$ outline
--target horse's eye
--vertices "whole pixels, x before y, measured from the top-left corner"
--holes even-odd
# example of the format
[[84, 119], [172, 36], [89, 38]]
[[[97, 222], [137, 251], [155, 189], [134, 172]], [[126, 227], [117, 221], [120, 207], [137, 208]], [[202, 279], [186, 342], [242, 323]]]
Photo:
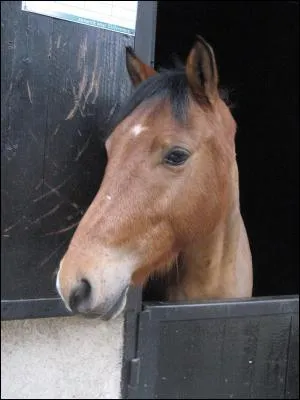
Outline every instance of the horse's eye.
[[169, 165], [176, 166], [181, 165], [189, 158], [190, 154], [191, 153], [187, 150], [182, 148], [176, 147], [175, 147], [168, 151], [168, 152], [164, 157], [164, 163]]

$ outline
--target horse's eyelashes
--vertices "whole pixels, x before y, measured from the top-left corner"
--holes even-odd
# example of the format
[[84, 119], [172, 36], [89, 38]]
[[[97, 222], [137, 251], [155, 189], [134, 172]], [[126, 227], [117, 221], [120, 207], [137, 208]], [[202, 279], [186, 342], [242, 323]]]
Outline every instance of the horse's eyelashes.
[[184, 164], [189, 157], [190, 156], [190, 152], [187, 150], [182, 148], [176, 147], [171, 149], [170, 149], [164, 157], [164, 163], [173, 166], [178, 166]]

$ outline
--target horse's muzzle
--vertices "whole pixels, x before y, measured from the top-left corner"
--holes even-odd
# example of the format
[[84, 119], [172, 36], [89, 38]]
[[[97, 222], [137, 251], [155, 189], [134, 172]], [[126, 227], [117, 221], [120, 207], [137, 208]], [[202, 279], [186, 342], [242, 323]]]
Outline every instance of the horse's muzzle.
[[122, 313], [126, 305], [128, 286], [121, 292], [121, 294], [119, 297], [112, 305], [105, 309], [103, 306], [97, 307], [93, 310], [93, 314], [94, 314], [98, 315], [101, 319], [107, 321], [115, 318]]
[[78, 286], [74, 289], [72, 291], [69, 298], [69, 305], [70, 309], [74, 312], [84, 312], [88, 307], [89, 302], [91, 295], [91, 287], [90, 283], [86, 280], [82, 279]]
[[94, 318], [98, 317], [103, 320], [107, 321], [116, 317], [124, 310], [126, 303], [127, 296], [128, 286], [121, 292], [120, 296], [112, 301], [99, 305], [95, 307], [91, 307], [91, 299], [92, 291], [90, 283], [86, 280], [83, 279], [80, 283], [71, 293], [69, 300], [69, 306], [73, 313], [79, 313], [89, 318]]

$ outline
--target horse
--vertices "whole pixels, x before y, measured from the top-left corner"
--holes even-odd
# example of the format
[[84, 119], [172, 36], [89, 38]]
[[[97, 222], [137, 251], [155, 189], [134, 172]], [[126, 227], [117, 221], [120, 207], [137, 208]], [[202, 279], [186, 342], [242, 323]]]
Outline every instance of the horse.
[[235, 140], [237, 125], [229, 107], [220, 94], [217, 64], [213, 48], [201, 36], [197, 36], [183, 67], [158, 71], [141, 61], [131, 47], [126, 47], [126, 67], [135, 90], [129, 100], [117, 115], [105, 144], [108, 160], [100, 188], [81, 220], [59, 265], [56, 283], [57, 290], [68, 310], [88, 316], [96, 315], [105, 320], [115, 318], [123, 312], [126, 304], [127, 293], [130, 286], [145, 285], [154, 274], [173, 277], [167, 289], [167, 300], [172, 301], [202, 301], [208, 299], [248, 298], [252, 296], [253, 279], [251, 250], [239, 203], [239, 173], [236, 159]]

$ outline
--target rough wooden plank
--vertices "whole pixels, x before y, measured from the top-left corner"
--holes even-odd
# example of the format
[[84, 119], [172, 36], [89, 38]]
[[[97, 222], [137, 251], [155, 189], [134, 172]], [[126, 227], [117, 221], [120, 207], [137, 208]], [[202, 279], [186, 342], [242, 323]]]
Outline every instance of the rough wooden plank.
[[[128, 398], [191, 399], [218, 399], [297, 398], [298, 393], [299, 317], [295, 309], [298, 300], [294, 297], [286, 301], [291, 305], [284, 309], [282, 299], [278, 297], [271, 300], [272, 310], [260, 304], [260, 312], [254, 313], [257, 308], [256, 300], [247, 303], [247, 307], [238, 315], [237, 310], [241, 311], [240, 302], [233, 303], [225, 302], [220, 308], [220, 303], [202, 303], [194, 306], [194, 314], [199, 318], [189, 319], [186, 314], [175, 312], [182, 306], [176, 305], [147, 306], [141, 313], [139, 321], [138, 346], [136, 355], [140, 360], [140, 370], [139, 381], [135, 388], [128, 387]], [[187, 309], [193, 307], [186, 304]]]
[[1, 159], [3, 172], [1, 185], [2, 195], [3, 218], [2, 223], [2, 296], [7, 299], [13, 298], [16, 293], [21, 297], [27, 297], [31, 293], [35, 296], [41, 287], [39, 279], [34, 282], [36, 263], [46, 256], [40, 253], [37, 219], [50, 210], [43, 210], [34, 204], [34, 198], [40, 195], [42, 189], [39, 184], [43, 177], [44, 151], [44, 145], [47, 128], [47, 87], [49, 64], [47, 49], [47, 43], [51, 29], [51, 20], [45, 17], [38, 17], [21, 12], [20, 2], [5, 2], [2, 6], [1, 20], [4, 27], [11, 25], [13, 28], [3, 35], [3, 48], [4, 56], [1, 60], [1, 64], [6, 64], [6, 54], [11, 52], [12, 63], [11, 68], [6, 77], [9, 83], [4, 102], [5, 112], [3, 120], [4, 128], [1, 132], [2, 142], [5, 152]]
[[1, 94], [3, 102], [1, 123], [2, 159], [1, 163], [2, 229], [2, 265], [1, 270], [2, 284], [2, 300], [46, 298], [55, 296], [55, 271], [81, 216], [92, 200], [100, 185], [106, 163], [106, 155], [103, 143], [107, 121], [111, 111], [130, 94], [131, 86], [125, 67], [125, 46], [133, 44], [133, 37], [22, 11], [20, 2], [1, 2], [2, 43], [1, 76]]
[[286, 377], [286, 382], [285, 399], [299, 399], [299, 314], [294, 314], [291, 318], [291, 327], [289, 340], [288, 357], [288, 363]]

